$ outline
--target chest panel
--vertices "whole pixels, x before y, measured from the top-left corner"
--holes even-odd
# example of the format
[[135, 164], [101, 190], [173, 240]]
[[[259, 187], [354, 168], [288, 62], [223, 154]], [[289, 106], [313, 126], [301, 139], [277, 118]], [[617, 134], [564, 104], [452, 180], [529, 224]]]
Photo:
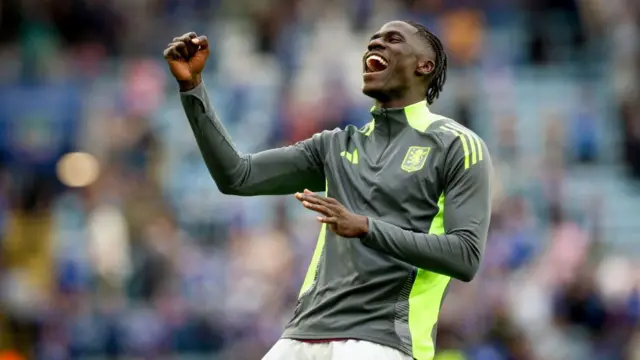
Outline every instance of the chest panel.
[[367, 136], [357, 132], [341, 139], [334, 144], [332, 152], [332, 161], [328, 162], [327, 173], [331, 188], [335, 189], [330, 196], [335, 197], [352, 211], [390, 222], [408, 229], [423, 229], [438, 212], [438, 200], [442, 191], [442, 165], [445, 155], [441, 146], [434, 134], [422, 133], [409, 129], [398, 136], [389, 140], [383, 137]]

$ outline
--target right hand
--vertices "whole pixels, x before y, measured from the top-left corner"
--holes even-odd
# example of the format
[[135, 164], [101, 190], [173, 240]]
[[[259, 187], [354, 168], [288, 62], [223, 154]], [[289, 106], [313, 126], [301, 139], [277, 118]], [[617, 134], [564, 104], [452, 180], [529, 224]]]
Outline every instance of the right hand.
[[199, 85], [201, 81], [201, 75], [208, 57], [210, 53], [209, 48], [209, 44], [206, 36], [197, 36], [195, 32], [191, 32], [178, 37], [174, 38], [163, 53], [164, 57], [167, 61], [172, 74], [178, 81], [182, 91], [189, 90]]

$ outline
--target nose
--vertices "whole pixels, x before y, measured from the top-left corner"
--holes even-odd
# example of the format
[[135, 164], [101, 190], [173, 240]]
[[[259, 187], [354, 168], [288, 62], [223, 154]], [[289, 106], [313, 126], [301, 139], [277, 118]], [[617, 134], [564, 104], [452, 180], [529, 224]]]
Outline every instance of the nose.
[[378, 38], [371, 40], [367, 48], [368, 48], [368, 51], [383, 50], [385, 49], [385, 47], [384, 43], [381, 38]]

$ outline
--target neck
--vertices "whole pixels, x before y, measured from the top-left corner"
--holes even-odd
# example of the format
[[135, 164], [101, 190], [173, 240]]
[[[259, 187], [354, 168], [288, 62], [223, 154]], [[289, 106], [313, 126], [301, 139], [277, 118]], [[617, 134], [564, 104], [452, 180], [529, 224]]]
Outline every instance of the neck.
[[425, 98], [423, 93], [419, 94], [413, 94], [405, 96], [401, 98], [394, 99], [376, 100], [376, 107], [381, 108], [403, 108], [416, 103], [423, 101]]
[[374, 126], [372, 132], [394, 136], [402, 132], [408, 127], [414, 128], [419, 131], [424, 132], [433, 120], [433, 116], [430, 112], [427, 103], [425, 99], [418, 99], [420, 100], [403, 106], [404, 103], [397, 102], [394, 107], [384, 107], [374, 106], [371, 110]]

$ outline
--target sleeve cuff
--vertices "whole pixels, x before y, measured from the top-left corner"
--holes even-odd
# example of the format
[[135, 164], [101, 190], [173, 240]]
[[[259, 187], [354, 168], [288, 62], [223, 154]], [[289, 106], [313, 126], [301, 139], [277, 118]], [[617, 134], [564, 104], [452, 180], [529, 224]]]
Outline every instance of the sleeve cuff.
[[197, 86], [189, 91], [179, 92], [181, 101], [186, 108], [191, 108], [195, 102], [193, 98], [197, 99], [194, 104], [200, 104], [204, 107], [204, 111], [207, 112], [211, 111], [211, 105], [210, 105], [206, 88], [203, 81]]
[[181, 91], [179, 92], [181, 96], [186, 96], [193, 95], [197, 96], [202, 94], [203, 93], [205, 89], [204, 87], [204, 83], [202, 80], [202, 82], [192, 89], [187, 91]]
[[375, 225], [375, 220], [369, 217], [367, 217], [368, 225], [368, 232], [364, 236], [360, 237], [360, 239], [363, 244], [367, 244], [367, 242], [370, 242], [373, 238], [374, 229]]

